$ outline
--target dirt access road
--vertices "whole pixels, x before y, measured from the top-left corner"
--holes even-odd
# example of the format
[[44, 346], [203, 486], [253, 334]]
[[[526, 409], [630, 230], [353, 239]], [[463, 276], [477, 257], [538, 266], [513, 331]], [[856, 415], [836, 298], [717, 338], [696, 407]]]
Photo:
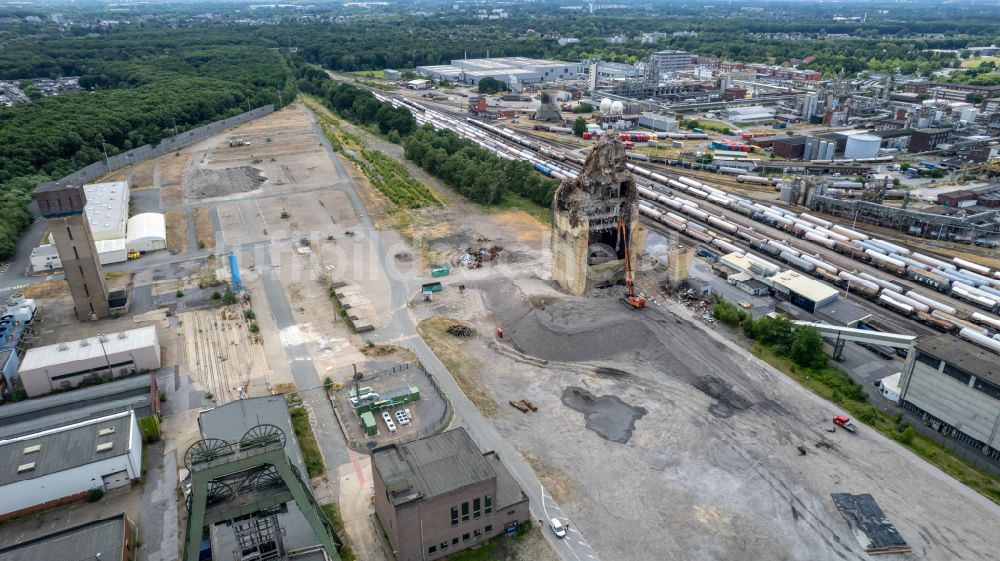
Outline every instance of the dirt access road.
[[[568, 515], [604, 559], [672, 559], [869, 560], [832, 502], [831, 492], [871, 493], [914, 551], [903, 559], [992, 559], [999, 544], [1000, 508], [865, 426], [856, 434], [826, 432], [832, 416], [841, 412], [728, 341], [706, 329], [681, 307], [653, 307], [637, 312], [627, 310], [615, 297], [582, 299], [565, 296], [540, 280], [468, 282], [465, 293], [447, 292], [431, 305], [416, 306], [418, 317], [447, 314], [477, 328], [479, 336], [465, 340], [449, 358], [453, 364], [471, 364], [475, 387], [467, 390], [489, 397], [499, 405], [493, 422], [502, 436], [527, 458]], [[506, 404], [510, 399], [533, 400], [539, 412], [524, 414]], [[504, 326], [504, 339], [495, 339], [496, 325]]]

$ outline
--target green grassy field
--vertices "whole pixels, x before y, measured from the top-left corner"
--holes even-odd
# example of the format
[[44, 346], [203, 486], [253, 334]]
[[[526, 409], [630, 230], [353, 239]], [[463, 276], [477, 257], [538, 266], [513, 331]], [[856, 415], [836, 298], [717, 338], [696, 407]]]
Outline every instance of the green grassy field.
[[983, 57], [967, 59], [962, 61], [961, 66], [963, 68], [975, 68], [979, 66], [984, 63], [993, 62], [998, 65], [1000, 65], [1000, 56], [993, 56], [991, 57]]

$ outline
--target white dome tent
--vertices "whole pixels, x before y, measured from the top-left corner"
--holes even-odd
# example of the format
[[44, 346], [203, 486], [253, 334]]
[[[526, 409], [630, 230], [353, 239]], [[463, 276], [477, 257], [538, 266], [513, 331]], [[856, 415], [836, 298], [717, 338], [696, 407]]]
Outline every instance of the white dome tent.
[[163, 214], [157, 213], [142, 213], [131, 217], [128, 221], [125, 244], [129, 252], [137, 251], [141, 253], [163, 249], [166, 247], [165, 219]]

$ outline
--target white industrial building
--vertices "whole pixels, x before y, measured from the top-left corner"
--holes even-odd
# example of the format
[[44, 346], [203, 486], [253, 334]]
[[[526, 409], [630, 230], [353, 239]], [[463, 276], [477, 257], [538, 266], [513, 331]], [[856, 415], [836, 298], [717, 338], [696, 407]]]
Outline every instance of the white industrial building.
[[85, 210], [95, 241], [125, 238], [127, 225], [130, 195], [127, 182], [121, 181], [83, 185], [87, 200]]
[[[87, 200], [86, 214], [93, 235], [101, 266], [126, 261], [130, 252], [144, 253], [166, 248], [165, 217], [160, 213], [143, 213], [129, 218], [129, 186], [125, 181], [84, 185]], [[61, 269], [62, 264], [50, 233], [41, 245], [33, 249], [30, 258], [31, 270], [36, 273]]]
[[29, 349], [21, 362], [19, 377], [28, 396], [33, 397], [46, 394], [55, 389], [63, 389], [76, 386], [85, 379], [95, 374], [103, 377], [109, 373], [116, 379], [138, 371], [159, 369], [161, 365], [161, 352], [155, 325], [141, 328], [69, 342], [50, 345]]
[[99, 259], [101, 265], [106, 265], [126, 261], [128, 252], [126, 248], [126, 243], [124, 238], [95, 241], [95, 246], [97, 250]]
[[547, 81], [575, 79], [586, 70], [584, 63], [536, 59], [521, 57], [504, 57], [500, 58], [466, 59], [455, 59], [448, 65], [418, 66], [417, 73], [438, 80], [456, 81], [476, 86], [482, 78], [491, 77], [506, 84], [517, 83], [533, 83]]
[[736, 122], [750, 122], [773, 119], [775, 115], [775, 109], [759, 106], [751, 106], [747, 107], [742, 107], [728, 108], [720, 111], [720, 116], [727, 121]]
[[126, 411], [59, 427], [0, 440], [0, 516], [4, 518], [21, 515], [81, 498], [92, 489], [108, 490], [128, 485], [141, 477], [142, 461], [142, 436], [133, 411]]
[[166, 232], [164, 215], [160, 213], [142, 213], [129, 218], [127, 224], [127, 234], [125, 238], [125, 246], [129, 252], [136, 251], [142, 253], [166, 248]]

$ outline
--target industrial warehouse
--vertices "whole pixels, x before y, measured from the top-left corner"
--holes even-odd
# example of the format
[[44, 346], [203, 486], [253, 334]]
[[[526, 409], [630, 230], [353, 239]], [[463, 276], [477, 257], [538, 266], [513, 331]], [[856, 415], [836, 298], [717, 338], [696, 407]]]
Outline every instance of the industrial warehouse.
[[[85, 211], [89, 228], [93, 236], [100, 264], [105, 265], [126, 261], [130, 254], [137, 255], [166, 248], [166, 229], [163, 215], [159, 213], [144, 213], [129, 217], [130, 193], [128, 182], [123, 181], [83, 185], [86, 202]], [[31, 267], [34, 272], [46, 272], [62, 269], [63, 265], [51, 232], [45, 239], [43, 244], [33, 249], [31, 255]]]
[[505, 57], [503, 58], [469, 59], [455, 59], [448, 65], [420, 66], [416, 69], [419, 74], [438, 80], [459, 82], [475, 86], [484, 78], [489, 77], [511, 86], [557, 80], [574, 79], [584, 70], [584, 64], [517, 57]]
[[28, 395], [33, 397], [45, 394], [54, 390], [75, 387], [92, 376], [117, 378], [139, 372], [158, 369], [161, 365], [160, 356], [160, 347], [155, 325], [147, 327], [29, 349], [21, 362], [19, 373], [20, 381]]
[[0, 463], [3, 467], [0, 477], [0, 492], [5, 498], [0, 509], [0, 518], [14, 517], [79, 499], [92, 489], [108, 490], [128, 485], [141, 477], [142, 457], [142, 437], [134, 412], [128, 411], [0, 440]]

